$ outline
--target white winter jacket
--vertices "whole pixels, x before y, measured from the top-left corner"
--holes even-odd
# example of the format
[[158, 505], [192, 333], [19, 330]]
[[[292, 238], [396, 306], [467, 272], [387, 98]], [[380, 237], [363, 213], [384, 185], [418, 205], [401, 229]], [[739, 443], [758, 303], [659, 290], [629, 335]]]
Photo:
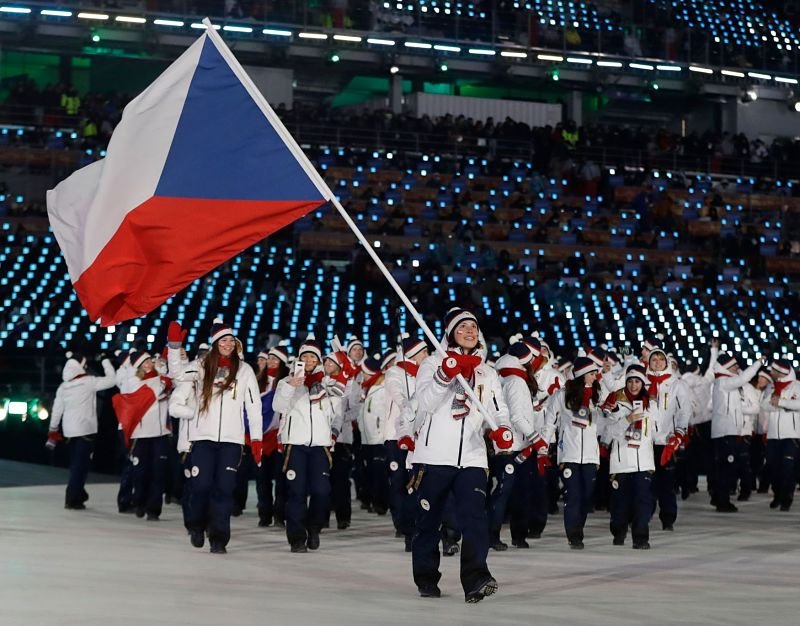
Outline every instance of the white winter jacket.
[[358, 422], [363, 445], [383, 445], [386, 439], [388, 405], [384, 382], [380, 381], [372, 385], [367, 392], [361, 406]]
[[675, 432], [686, 433], [693, 410], [693, 400], [688, 387], [683, 381], [670, 370], [655, 373], [648, 370], [648, 376], [655, 375], [672, 374], [658, 385], [658, 393], [650, 396], [649, 414], [653, 421], [653, 445], [665, 445], [670, 435]]
[[149, 407], [142, 419], [131, 435], [131, 439], [150, 438], [160, 437], [169, 434], [168, 419], [168, 395], [165, 390], [165, 385], [159, 376], [152, 377], [144, 380], [137, 377], [135, 371], [131, 371], [127, 380], [123, 381], [120, 391], [125, 394], [134, 392], [145, 385], [151, 388], [157, 400]]
[[761, 407], [769, 411], [768, 439], [793, 439], [800, 438], [800, 381], [796, 380], [796, 375], [793, 370], [789, 375], [777, 382], [790, 382], [789, 386], [783, 389], [779, 397], [778, 407], [773, 407], [770, 402], [775, 389], [770, 395], [764, 394]]
[[353, 380], [349, 380], [345, 389], [344, 395], [339, 398], [332, 398], [332, 408], [334, 414], [332, 420], [332, 432], [337, 435], [337, 443], [353, 445], [353, 427], [352, 422], [349, 418], [350, 413], [349, 408], [349, 401], [354, 398], [352, 389], [355, 384]]
[[757, 373], [762, 364], [757, 360], [745, 370], [735, 375], [720, 367], [716, 367], [716, 376], [712, 388], [712, 424], [711, 435], [712, 439], [728, 436], [739, 436], [742, 432], [745, 422], [744, 410], [745, 404], [743, 388]]
[[397, 440], [404, 436], [412, 434], [409, 426], [404, 423], [404, 416], [409, 414], [408, 408], [416, 390], [416, 377], [410, 374], [397, 364], [386, 370], [384, 385], [388, 406], [387, 411], [386, 428], [384, 434], [386, 441], [392, 441]]
[[70, 359], [65, 366], [62, 375], [63, 382], [58, 387], [54, 401], [49, 429], [56, 432], [61, 424], [65, 438], [86, 436], [96, 434], [98, 429], [96, 392], [115, 387], [115, 372], [110, 360], [104, 359], [101, 364], [105, 373], [101, 377], [84, 374], [84, 369], [74, 360]]
[[[188, 438], [190, 442], [201, 441], [228, 442], [243, 445], [245, 441], [245, 411], [246, 411], [251, 441], [262, 441], [262, 418], [260, 393], [256, 377], [252, 369], [247, 363], [240, 361], [236, 377], [232, 386], [221, 392], [215, 390], [205, 411], [200, 411], [202, 404], [203, 372], [202, 363], [195, 361], [196, 366], [188, 365], [181, 374], [175, 377], [179, 383], [178, 387], [174, 392], [169, 406], [170, 412], [176, 418], [189, 420]], [[170, 354], [175, 349], [169, 348]]]
[[761, 392], [748, 382], [742, 387], [743, 401], [743, 424], [738, 435], [750, 437], [755, 431], [760, 409]]
[[[487, 428], [478, 409], [473, 407], [467, 417], [459, 420], [453, 418], [452, 406], [455, 398], [458, 384], [455, 379], [445, 385], [436, 378], [435, 374], [443, 360], [441, 355], [435, 354], [424, 360], [418, 371], [416, 397], [418, 409], [414, 422], [416, 433], [416, 446], [413, 458], [415, 464], [443, 465], [447, 466], [488, 468], [488, 464], [484, 434]], [[508, 411], [498, 375], [493, 368], [484, 362], [475, 368], [473, 388], [481, 404], [499, 426], [510, 427]]]
[[[196, 373], [201, 364], [200, 360], [186, 361], [181, 358], [179, 350], [168, 349], [168, 366], [169, 374], [173, 381], [173, 390], [170, 395], [168, 409], [171, 416], [178, 417], [173, 408], [173, 403], [177, 406], [182, 403], [185, 413], [196, 411]], [[191, 446], [188, 433], [190, 421], [186, 419], [178, 419], [177, 452], [182, 453], [189, 453]], [[185, 380], [183, 374], [187, 371], [191, 372]]]
[[281, 423], [278, 438], [285, 445], [321, 446], [328, 447], [332, 446], [331, 429], [337, 406], [333, 398], [321, 384], [322, 389], [313, 400], [305, 384], [293, 388], [289, 383], [289, 378], [284, 378], [278, 384], [273, 401], [273, 409], [281, 414]]
[[557, 431], [558, 435], [558, 463], [599, 464], [599, 451], [597, 425], [599, 420], [603, 419], [600, 410], [593, 405], [589, 408], [584, 419], [591, 418], [591, 424], [583, 428], [575, 425], [571, 419], [576, 414], [565, 406], [565, 390], [560, 388], [548, 401], [545, 408], [544, 426], [542, 436], [549, 442]]
[[500, 375], [504, 398], [509, 412], [509, 420], [512, 427], [514, 440], [511, 451], [516, 452], [521, 450], [525, 447], [527, 439], [537, 432], [541, 431], [543, 424], [543, 419], [537, 423], [533, 407], [533, 401], [527, 381], [528, 374], [517, 358], [509, 354], [500, 357], [494, 366]]
[[616, 406], [610, 411], [603, 411], [606, 418], [605, 433], [606, 440], [611, 442], [609, 454], [610, 462], [610, 474], [631, 473], [642, 471], [655, 471], [655, 464], [653, 442], [653, 423], [646, 408], [642, 413], [642, 425], [638, 433], [640, 438], [635, 440], [631, 436], [634, 428], [626, 419], [634, 410], [633, 404], [628, 400], [623, 391], [619, 389], [616, 393]]
[[[565, 380], [563, 376], [558, 369], [548, 364], [536, 372], [535, 377], [538, 387], [538, 391], [533, 400], [534, 406], [534, 423], [541, 427], [544, 423], [545, 415], [545, 407], [548, 400], [553, 394], [564, 386]], [[548, 441], [548, 443], [554, 443], [554, 439]], [[556, 436], [555, 430], [552, 437]]]

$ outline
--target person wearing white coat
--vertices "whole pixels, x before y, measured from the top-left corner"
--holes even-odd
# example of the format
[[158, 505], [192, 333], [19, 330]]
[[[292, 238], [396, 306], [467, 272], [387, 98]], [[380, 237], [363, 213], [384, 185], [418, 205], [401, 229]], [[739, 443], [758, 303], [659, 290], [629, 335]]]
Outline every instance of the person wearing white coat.
[[62, 382], [57, 389], [50, 420], [48, 439], [48, 445], [52, 445], [64, 438], [68, 439], [70, 464], [69, 469], [69, 478], [65, 495], [65, 509], [85, 510], [85, 503], [89, 497], [85, 489], [85, 483], [89, 471], [95, 436], [98, 430], [96, 393], [111, 388], [115, 385], [115, 371], [109, 359], [103, 359], [101, 363], [104, 374], [100, 377], [87, 374], [85, 367], [87, 361], [83, 356], [67, 352], [67, 360], [62, 373]]
[[764, 407], [763, 401], [771, 396], [773, 387], [773, 381], [767, 368], [761, 368], [758, 373], [755, 387], [759, 395], [758, 404], [759, 410], [753, 424], [753, 431], [750, 449], [750, 461], [753, 480], [752, 488], [759, 493], [768, 493], [770, 482], [769, 472], [765, 461], [765, 457], [769, 419], [769, 415], [772, 411], [772, 407]]
[[413, 452], [415, 445], [411, 432], [404, 423], [404, 416], [410, 413], [410, 406], [416, 390], [416, 377], [420, 363], [428, 357], [428, 348], [424, 341], [417, 338], [407, 337], [402, 340], [399, 354], [400, 360], [386, 371], [384, 384], [388, 403], [386, 441], [386, 451], [389, 479], [389, 503], [396, 534], [404, 537], [406, 551], [410, 552], [414, 526], [414, 500], [407, 490], [410, 473], [405, 466], [409, 453]]
[[659, 516], [663, 530], [672, 531], [678, 514], [677, 500], [675, 491], [676, 479], [676, 462], [674, 455], [685, 442], [693, 405], [689, 390], [676, 371], [670, 368], [665, 350], [652, 339], [649, 344], [647, 363], [648, 390], [650, 406], [649, 413], [654, 428], [653, 439], [656, 462], [656, 468], [653, 480], [654, 493], [659, 509]]
[[[541, 484], [538, 490], [543, 497], [545, 492], [543, 478], [537, 470], [538, 455], [522, 454], [527, 447], [526, 442], [542, 427], [542, 423], [536, 424], [532, 397], [536, 390], [533, 371], [531, 364], [534, 356], [530, 347], [523, 341], [515, 341], [510, 346], [506, 354], [500, 357], [494, 366], [502, 380], [503, 395], [509, 411], [509, 419], [513, 433], [513, 446], [506, 451], [496, 450], [490, 461], [489, 521], [490, 533], [490, 547], [497, 551], [504, 551], [509, 548], [500, 538], [501, 528], [510, 507], [510, 531], [513, 545], [518, 548], [528, 548], [527, 537], [531, 521], [531, 495], [535, 475]], [[541, 447], [542, 457], [547, 458], [547, 445]], [[546, 522], [546, 508], [545, 504], [544, 513]]]
[[130, 366], [127, 379], [122, 381], [121, 394], [135, 393], [141, 387], [146, 386], [151, 388], [156, 399], [147, 410], [132, 433], [129, 454], [132, 467], [133, 489], [132, 503], [137, 517], [142, 518], [146, 513], [148, 521], [158, 521], [162, 509], [167, 456], [168, 434], [167, 385], [155, 369], [155, 363], [148, 352], [135, 352], [130, 355]]
[[[262, 449], [262, 423], [260, 394], [256, 377], [252, 369], [240, 356], [240, 344], [230, 327], [220, 319], [215, 319], [211, 331], [211, 348], [192, 375], [185, 369], [181, 379], [194, 385], [182, 387], [184, 393], [194, 393], [193, 399], [179, 398], [169, 406], [176, 418], [189, 420], [188, 438], [191, 443], [191, 502], [189, 506], [187, 524], [192, 545], [198, 548], [203, 547], [207, 530], [211, 553], [224, 554], [230, 538], [230, 519], [234, 505], [233, 494], [245, 439], [245, 410], [254, 459], [260, 465]], [[172, 322], [168, 333], [169, 353], [178, 350], [182, 340], [180, 327]]]
[[564, 488], [564, 524], [569, 546], [573, 549], [583, 549], [584, 528], [587, 516], [592, 507], [597, 469], [599, 465], [598, 422], [601, 417], [599, 409], [600, 385], [598, 381], [599, 367], [588, 357], [577, 357], [574, 363], [573, 378], [565, 383], [565, 387], [554, 394], [546, 404], [544, 425], [542, 436], [547, 440], [558, 431], [558, 463]]
[[281, 414], [279, 438], [285, 448], [283, 469], [287, 481], [286, 532], [292, 553], [301, 553], [318, 549], [320, 544], [319, 534], [328, 519], [331, 489], [330, 477], [332, 458], [329, 449], [334, 445], [331, 428], [336, 412], [336, 407], [324, 380], [321, 348], [310, 334], [298, 350], [298, 362], [303, 364], [303, 370], [296, 370], [294, 375], [279, 381], [273, 401], [273, 409]]
[[609, 454], [610, 468], [610, 530], [613, 536], [613, 545], [623, 546], [630, 526], [634, 549], [649, 549], [649, 522], [653, 513], [653, 500], [652, 479], [655, 469], [654, 451], [652, 438], [653, 426], [649, 417], [649, 397], [645, 386], [648, 382], [644, 365], [630, 364], [624, 373], [625, 387], [610, 394], [602, 406], [606, 420], [604, 439], [610, 442]]
[[739, 466], [745, 461], [737, 451], [737, 440], [745, 427], [745, 404], [742, 389], [757, 373], [761, 365], [760, 361], [753, 362], [746, 370], [741, 371], [735, 358], [725, 353], [718, 355], [714, 382], [712, 388], [712, 420], [711, 435], [714, 446], [715, 476], [712, 492], [712, 503], [718, 512], [730, 513], [739, 510], [730, 501], [730, 491], [735, 486], [736, 478], [741, 471]]
[[[486, 562], [489, 546], [489, 533], [486, 506], [487, 472], [488, 466], [483, 411], [492, 417], [498, 427], [489, 436], [502, 450], [512, 447], [511, 432], [508, 428], [508, 414], [498, 374], [483, 361], [486, 347], [482, 344], [477, 319], [470, 311], [454, 308], [445, 317], [445, 337], [442, 344], [448, 355], [434, 354], [422, 362], [418, 371], [416, 397], [419, 412], [414, 421], [416, 436], [412, 483], [418, 502], [415, 534], [412, 543], [412, 568], [414, 581], [422, 597], [440, 597], [439, 546], [440, 528], [448, 495], [452, 493], [454, 505], [463, 539], [461, 553], [461, 582], [466, 602], [475, 603], [496, 592], [498, 584], [489, 571]], [[469, 384], [482, 407], [474, 407], [458, 379], [459, 374]]]
[[762, 402], [765, 408], [770, 409], [767, 439], [767, 464], [771, 471], [773, 490], [775, 496], [770, 506], [785, 511], [790, 511], [796, 484], [796, 468], [800, 447], [800, 383], [790, 361], [780, 358], [771, 365], [771, 375], [774, 382], [773, 393]]
[[379, 360], [368, 356], [361, 364], [363, 379], [361, 386], [361, 409], [358, 415], [358, 423], [367, 472], [366, 476], [368, 512], [373, 512], [379, 515], [385, 515], [389, 509], [388, 490], [387, 459], [385, 442], [387, 429], [388, 405], [384, 382], [385, 377]]

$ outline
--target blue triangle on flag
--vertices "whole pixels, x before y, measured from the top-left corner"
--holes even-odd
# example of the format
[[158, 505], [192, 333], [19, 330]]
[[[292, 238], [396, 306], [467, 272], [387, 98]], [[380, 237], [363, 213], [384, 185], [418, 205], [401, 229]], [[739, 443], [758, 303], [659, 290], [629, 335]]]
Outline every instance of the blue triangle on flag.
[[155, 195], [164, 197], [272, 201], [303, 200], [323, 200], [322, 196], [220, 53], [209, 37], [205, 43], [195, 70]]

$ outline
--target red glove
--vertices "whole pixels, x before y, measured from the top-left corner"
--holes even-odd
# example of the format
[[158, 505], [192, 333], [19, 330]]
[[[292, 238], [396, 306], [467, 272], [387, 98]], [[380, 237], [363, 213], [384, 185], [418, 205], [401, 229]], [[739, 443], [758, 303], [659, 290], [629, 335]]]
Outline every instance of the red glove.
[[284, 451], [284, 445], [282, 442], [278, 442], [276, 446], [276, 448], [277, 452], [282, 454]]
[[335, 445], [338, 437], [338, 433], [333, 431], [331, 433], [332, 446]]
[[45, 447], [50, 450], [53, 450], [59, 442], [65, 440], [59, 431], [50, 431], [48, 434], [47, 441]]
[[443, 360], [441, 365], [437, 373], [444, 382], [449, 382], [459, 374], [461, 373], [461, 369], [457, 360], [455, 357], [449, 356]]
[[674, 432], [669, 438], [661, 456], [660, 463], [662, 467], [667, 464], [680, 446], [682, 445], [684, 438], [683, 434], [679, 432]]
[[544, 449], [540, 449], [537, 454], [537, 470], [540, 476], [545, 476], [547, 468], [551, 467], [552, 463], [548, 452]]
[[409, 436], [402, 436], [398, 441], [398, 446], [401, 450], [414, 451], [415, 449], [415, 444], [414, 439]]
[[173, 386], [173, 382], [172, 379], [167, 376], [160, 376], [161, 380], [164, 385], [164, 393], [168, 393], [172, 390]]
[[513, 444], [513, 434], [511, 430], [505, 427], [500, 427], [490, 432], [489, 437], [500, 450], [506, 450], [511, 448]]
[[608, 445], [607, 444], [601, 443], [599, 446], [599, 455], [601, 458], [608, 459], [610, 458], [610, 449]]
[[263, 444], [261, 440], [254, 440], [256, 441], [251, 441], [250, 446], [251, 452], [254, 460], [259, 468], [261, 465], [263, 453]]
[[167, 335], [168, 343], [173, 344], [182, 344], [188, 333], [188, 329], [182, 329], [180, 325], [176, 320], [169, 323]]

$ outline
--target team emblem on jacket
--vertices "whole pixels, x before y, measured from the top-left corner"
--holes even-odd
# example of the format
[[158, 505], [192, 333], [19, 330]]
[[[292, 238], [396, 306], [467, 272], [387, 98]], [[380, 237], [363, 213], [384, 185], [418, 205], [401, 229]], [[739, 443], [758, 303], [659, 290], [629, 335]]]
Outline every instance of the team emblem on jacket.
[[428, 500], [426, 499], [421, 499], [420, 501], [420, 505], [425, 511], [429, 511], [430, 509], [430, 504]]
[[138, 457], [131, 457], [131, 462], [133, 466], [137, 466], [139, 463], [139, 461]]
[[504, 469], [505, 469], [505, 472], [510, 475], [514, 473], [514, 466], [511, 464], [507, 464]]
[[192, 474], [190, 469], [186, 468], [185, 470], [184, 468], [184, 475], [187, 479], [191, 478]]
[[296, 477], [296, 471], [291, 469], [286, 472], [286, 478], [291, 481], [295, 479]]
[[566, 478], [570, 478], [572, 474], [572, 470], [569, 468], [565, 468], [563, 471], [563, 477]]
[[399, 464], [395, 461], [391, 461], [389, 466], [391, 471], [397, 471], [399, 468]]
[[734, 455], [728, 455], [727, 460], [729, 463], [733, 463], [735, 460], [735, 459]]
[[611, 483], [612, 488], [616, 490], [619, 489], [619, 484], [617, 480], [613, 480]]
[[196, 477], [199, 475], [200, 471], [200, 470], [199, 466], [196, 466], [196, 465], [191, 468], [191, 475], [192, 477]]

